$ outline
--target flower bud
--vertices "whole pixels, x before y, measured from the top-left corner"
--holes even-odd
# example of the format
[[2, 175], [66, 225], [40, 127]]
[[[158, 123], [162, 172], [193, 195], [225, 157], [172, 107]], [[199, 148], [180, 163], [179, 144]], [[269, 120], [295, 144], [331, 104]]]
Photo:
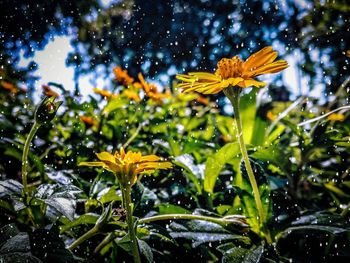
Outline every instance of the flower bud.
[[56, 97], [52, 96], [50, 97], [45, 97], [42, 101], [37, 107], [35, 113], [35, 121], [40, 124], [44, 124], [48, 123], [53, 120], [55, 116], [58, 109], [63, 102], [62, 101], [54, 102]]

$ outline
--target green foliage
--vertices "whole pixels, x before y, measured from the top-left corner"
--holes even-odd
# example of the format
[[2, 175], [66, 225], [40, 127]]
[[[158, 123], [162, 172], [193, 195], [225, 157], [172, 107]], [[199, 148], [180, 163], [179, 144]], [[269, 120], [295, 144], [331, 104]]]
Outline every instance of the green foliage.
[[[138, 103], [125, 99], [112, 99], [107, 101], [93, 97], [82, 103], [67, 92], [60, 97], [64, 102], [52, 123], [40, 128], [32, 144], [29, 156], [28, 192], [24, 194], [20, 171], [22, 146], [33, 120], [34, 105], [22, 94], [15, 96], [5, 92], [0, 93], [0, 98], [7, 106], [0, 106], [3, 113], [0, 119], [2, 138], [0, 145], [1, 162], [0, 201], [0, 260], [14, 262], [24, 259], [30, 262], [60, 261], [69, 263], [73, 259], [131, 261], [131, 246], [120, 187], [113, 174], [100, 168], [77, 167], [80, 162], [96, 160], [95, 153], [103, 151], [113, 152], [124, 145], [127, 149], [160, 156], [172, 162], [174, 166], [172, 170], [160, 170], [149, 176], [142, 176], [132, 188], [132, 207], [141, 259], [146, 262], [167, 262], [195, 260], [202, 262], [283, 262], [303, 260], [305, 253], [308, 261], [318, 262], [324, 260], [345, 261], [349, 259], [349, 190], [350, 186], [348, 165], [350, 161], [348, 112], [343, 108], [336, 111], [344, 114], [345, 121], [333, 121], [326, 116], [313, 122], [303, 123], [341, 106], [336, 103], [320, 106], [317, 101], [310, 99], [306, 105], [303, 98], [293, 103], [261, 100], [255, 92], [244, 94], [241, 99], [241, 112], [244, 132], [251, 163], [257, 180], [266, 218], [264, 226], [259, 225], [256, 206], [237, 142], [234, 118], [221, 113], [214, 102], [203, 104], [197, 101], [198, 94], [182, 96], [174, 92], [160, 103], [145, 97]], [[177, 214], [188, 216], [207, 216], [221, 221], [174, 219]], [[265, 242], [260, 232], [260, 226], [268, 229], [277, 248]], [[69, 247], [87, 233], [92, 236], [73, 248]], [[163, 220], [146, 221], [155, 216], [168, 216]], [[316, 244], [322, 244], [322, 253], [318, 253]], [[87, 122], [82, 116], [91, 117], [95, 122]], [[125, 90], [125, 86], [117, 85], [115, 90]], [[44, 248], [45, 240], [51, 240], [51, 244]], [[269, 110], [276, 119], [267, 118]], [[340, 102], [344, 100], [343, 94], [338, 94]]]

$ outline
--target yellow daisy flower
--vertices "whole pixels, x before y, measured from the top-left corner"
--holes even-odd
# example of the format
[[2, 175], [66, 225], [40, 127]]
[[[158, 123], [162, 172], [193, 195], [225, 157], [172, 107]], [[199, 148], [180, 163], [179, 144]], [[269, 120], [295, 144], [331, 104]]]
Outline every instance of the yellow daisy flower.
[[106, 90], [97, 88], [94, 88], [93, 91], [95, 94], [99, 94], [100, 95], [105, 99], [113, 98], [117, 98], [119, 96], [117, 95], [112, 93]]
[[219, 61], [217, 65], [217, 69], [214, 74], [205, 72], [191, 72], [187, 74], [181, 74], [177, 75], [177, 79], [184, 81], [178, 86], [185, 92], [197, 91], [197, 92], [205, 94], [215, 94], [229, 87], [237, 86], [241, 88], [246, 88], [252, 86], [259, 87], [264, 87], [266, 83], [255, 80], [254, 78], [260, 75], [279, 72], [288, 67], [287, 61], [281, 60], [275, 61], [278, 55], [278, 52], [274, 51], [270, 45], [253, 54], [244, 62], [239, 56], [235, 56], [232, 58], [224, 58]]
[[13, 84], [9, 82], [5, 81], [1, 81], [0, 84], [0, 86], [14, 94], [18, 93], [19, 91], [19, 89]]
[[148, 97], [152, 100], [159, 103], [162, 103], [163, 99], [170, 98], [171, 96], [172, 95], [168, 92], [164, 93], [159, 93], [156, 85], [155, 84], [147, 83], [141, 73], [139, 73], [138, 76], [140, 83], [147, 97]]
[[160, 162], [161, 158], [155, 155], [148, 155], [144, 156], [139, 152], [135, 152], [129, 151], [125, 153], [124, 149], [121, 147], [120, 151], [116, 151], [114, 155], [108, 152], [97, 153], [97, 158], [101, 161], [95, 162], [81, 162], [78, 166], [86, 166], [101, 167], [114, 173], [119, 181], [122, 185], [128, 184], [132, 185], [136, 183], [138, 175], [143, 174], [149, 174], [153, 173], [157, 169], [168, 169], [172, 167], [172, 164], [169, 162]]
[[139, 96], [138, 92], [137, 92], [133, 90], [124, 90], [122, 93], [122, 95], [126, 96], [128, 99], [133, 100], [136, 102], [140, 102], [141, 100], [141, 98]]
[[134, 79], [131, 77], [129, 75], [127, 71], [128, 70], [122, 70], [122, 68], [118, 66], [114, 68], [113, 71], [115, 75], [115, 79], [119, 82], [120, 82], [125, 85], [129, 85], [133, 83]]
[[83, 116], [79, 116], [80, 120], [83, 122], [88, 126], [98, 126], [98, 122], [96, 120], [89, 116], [87, 116], [81, 115]]

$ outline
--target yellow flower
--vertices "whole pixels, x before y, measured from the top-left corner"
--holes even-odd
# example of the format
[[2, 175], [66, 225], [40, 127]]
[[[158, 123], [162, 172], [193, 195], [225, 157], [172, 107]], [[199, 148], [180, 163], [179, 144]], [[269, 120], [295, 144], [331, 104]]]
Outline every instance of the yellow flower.
[[14, 94], [18, 93], [19, 91], [19, 89], [13, 84], [9, 82], [5, 81], [1, 81], [1, 83], [0, 83], [3, 88], [9, 91]]
[[277, 118], [278, 117], [271, 112], [273, 111], [268, 111], [266, 116], [268, 120], [273, 121], [275, 121]]
[[154, 101], [160, 103], [161, 103], [163, 99], [172, 97], [171, 96], [171, 94], [169, 92], [165, 93], [159, 93], [156, 85], [154, 84], [147, 83], [141, 73], [139, 73], [138, 76], [139, 79], [142, 87], [147, 97], [148, 97]]
[[344, 121], [345, 119], [345, 118], [344, 114], [334, 113], [330, 114], [327, 118], [328, 120], [333, 121]]
[[168, 169], [172, 167], [172, 164], [169, 162], [160, 162], [161, 158], [155, 155], [150, 155], [142, 156], [141, 152], [136, 152], [128, 151], [126, 154], [122, 147], [119, 152], [117, 151], [114, 155], [110, 153], [106, 152], [97, 153], [97, 158], [101, 161], [95, 162], [83, 162], [78, 165], [81, 166], [86, 166], [101, 167], [114, 173], [119, 181], [122, 185], [130, 184], [131, 185], [135, 184], [137, 180], [137, 176], [141, 174], [149, 174], [153, 173], [157, 169]]
[[118, 95], [112, 93], [106, 90], [95, 88], [93, 89], [94, 93], [101, 95], [103, 97], [105, 98], [103, 99], [114, 98], [118, 97]]
[[254, 86], [259, 88], [264, 87], [266, 83], [255, 80], [254, 78], [260, 75], [279, 72], [288, 67], [287, 61], [282, 60], [274, 61], [277, 57], [278, 53], [269, 46], [264, 48], [252, 55], [245, 61], [241, 60], [239, 56], [234, 56], [232, 59], [224, 58], [219, 61], [217, 65], [217, 69], [214, 74], [205, 72], [190, 72], [188, 75], [182, 74], [177, 75], [177, 79], [182, 80], [184, 83], [179, 84], [179, 88], [183, 89], [184, 92], [196, 91], [205, 94], [215, 94], [229, 87], [237, 86], [243, 88]]
[[209, 99], [202, 96], [200, 96], [196, 98], [196, 100], [197, 102], [206, 106], [209, 104]]
[[129, 73], [125, 70], [122, 70], [122, 68], [118, 66], [113, 69], [115, 75], [115, 79], [119, 82], [120, 82], [125, 85], [129, 85], [133, 83], [134, 79], [127, 74]]
[[141, 89], [142, 88], [142, 84], [138, 82], [134, 82], [133, 85], [134, 88], [137, 89]]
[[79, 116], [80, 120], [86, 124], [88, 126], [97, 126], [98, 124], [98, 122], [96, 120], [91, 117], [87, 116]]
[[124, 90], [122, 93], [122, 95], [126, 96], [128, 99], [133, 100], [136, 102], [140, 102], [141, 100], [138, 93], [136, 91], [132, 90]]

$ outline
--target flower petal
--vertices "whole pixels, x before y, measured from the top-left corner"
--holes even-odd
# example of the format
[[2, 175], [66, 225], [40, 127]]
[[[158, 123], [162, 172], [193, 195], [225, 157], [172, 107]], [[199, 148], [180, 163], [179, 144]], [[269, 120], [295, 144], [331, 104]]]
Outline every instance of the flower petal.
[[81, 162], [80, 161], [79, 166], [83, 166], [98, 167], [102, 167], [106, 165], [102, 162]]
[[287, 62], [283, 60], [280, 60], [263, 66], [256, 69], [251, 72], [251, 77], [254, 77], [259, 75], [272, 73], [276, 73], [281, 71], [289, 66]]
[[115, 163], [115, 158], [111, 153], [107, 152], [102, 152], [100, 153], [96, 153], [97, 158], [102, 161], [105, 161]]
[[195, 77], [199, 80], [203, 80], [220, 81], [221, 79], [222, 78], [214, 74], [205, 72], [189, 72], [188, 74], [191, 76]]
[[257, 68], [266, 64], [271, 63], [277, 58], [278, 54], [278, 52], [274, 51], [271, 46], [268, 46], [253, 54], [243, 63], [243, 71], [249, 73], [253, 68]]
[[253, 86], [259, 88], [261, 88], [265, 86], [266, 84], [265, 82], [261, 82], [253, 79], [246, 79], [242, 81], [237, 84], [239, 87], [243, 88], [247, 88]]
[[155, 155], [145, 155], [147, 156], [142, 156], [140, 162], [147, 162], [145, 161], [149, 162], [152, 162], [159, 161], [161, 158]]

